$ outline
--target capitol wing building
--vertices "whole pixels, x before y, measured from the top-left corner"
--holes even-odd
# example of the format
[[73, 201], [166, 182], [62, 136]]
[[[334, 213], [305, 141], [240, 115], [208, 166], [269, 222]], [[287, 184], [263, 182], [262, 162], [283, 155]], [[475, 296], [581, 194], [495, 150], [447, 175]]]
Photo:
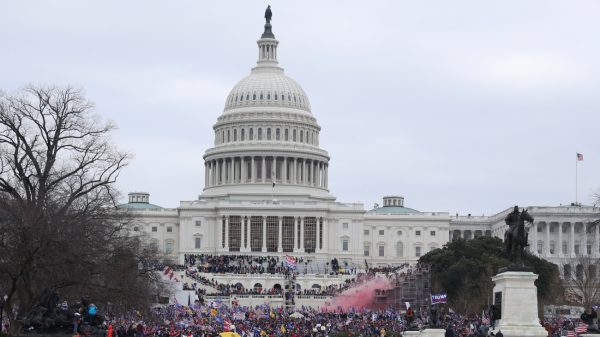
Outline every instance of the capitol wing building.
[[[353, 268], [361, 269], [366, 266], [413, 264], [423, 255], [455, 238], [469, 239], [484, 235], [502, 237], [506, 228], [504, 220], [511, 208], [490, 217], [452, 216], [447, 212], [422, 212], [406, 207], [402, 196], [385, 196], [381, 207], [367, 211], [362, 204], [338, 202], [329, 189], [329, 153], [319, 145], [321, 128], [311, 109], [309, 98], [300, 85], [285, 74], [278, 61], [278, 41], [272, 31], [271, 23], [267, 23], [258, 44], [258, 61], [250, 74], [237, 83], [225, 99], [224, 111], [214, 125], [214, 147], [207, 149], [204, 155], [205, 166], [204, 189], [198, 200], [181, 202], [177, 209], [167, 209], [150, 203], [149, 193], [129, 193], [129, 202], [120, 206], [137, 212], [138, 219], [132, 230], [146, 233], [159, 250], [176, 263], [183, 263], [185, 254], [232, 254], [281, 256], [290, 255], [325, 262], [335, 258]], [[599, 257], [597, 221], [600, 215], [598, 208], [575, 205], [562, 207], [530, 207], [529, 212], [536, 220], [529, 234], [531, 251], [562, 266], [569, 265], [577, 254]], [[327, 273], [325, 269], [316, 272]]]

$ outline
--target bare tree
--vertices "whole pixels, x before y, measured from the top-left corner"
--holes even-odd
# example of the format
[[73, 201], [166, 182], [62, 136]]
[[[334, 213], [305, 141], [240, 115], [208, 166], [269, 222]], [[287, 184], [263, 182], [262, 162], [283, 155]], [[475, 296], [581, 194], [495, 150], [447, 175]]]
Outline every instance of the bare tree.
[[561, 267], [563, 274], [565, 286], [565, 297], [571, 301], [584, 306], [585, 308], [589, 308], [592, 304], [600, 302], [600, 279], [598, 273], [598, 268], [600, 265], [600, 259], [587, 255], [578, 255], [577, 257]]
[[117, 192], [114, 184], [122, 168], [126, 166], [130, 156], [126, 153], [117, 150], [110, 140], [114, 125], [93, 114], [93, 106], [79, 90], [71, 88], [43, 87], [30, 86], [17, 96], [0, 95], [0, 294], [8, 296], [5, 307], [14, 328], [19, 329], [17, 319], [21, 318], [49, 292], [55, 292], [64, 298], [92, 297], [96, 302], [121, 301], [125, 303], [147, 302], [153, 287], [152, 273], [144, 267], [153, 256], [152, 252], [145, 248], [140, 238], [130, 236], [127, 228], [130, 215], [116, 211]]

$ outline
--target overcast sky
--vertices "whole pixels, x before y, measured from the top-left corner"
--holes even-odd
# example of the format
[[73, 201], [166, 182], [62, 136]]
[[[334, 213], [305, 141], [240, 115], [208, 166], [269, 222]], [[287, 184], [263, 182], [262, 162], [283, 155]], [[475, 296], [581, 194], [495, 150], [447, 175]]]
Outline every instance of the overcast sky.
[[[287, 75], [299, 82], [308, 94], [315, 117], [322, 128], [320, 146], [330, 152], [330, 190], [341, 202], [362, 202], [368, 210], [386, 194], [405, 195], [405, 205], [424, 211], [445, 211], [463, 214], [493, 214], [513, 205], [559, 205], [575, 201], [576, 152], [584, 153], [584, 161], [579, 163], [579, 200], [590, 204], [592, 192], [600, 187], [600, 2], [596, 1], [279, 1], [269, 0], [273, 11], [273, 31], [280, 42], [277, 56]], [[115, 144], [136, 156], [117, 181], [121, 192], [148, 191], [152, 202], [165, 207], [177, 207], [180, 200], [195, 200], [204, 187], [203, 152], [213, 145], [213, 124], [222, 112], [228, 91], [254, 67], [257, 56], [256, 42], [263, 30], [265, 1], [4, 1], [0, 10], [0, 89], [13, 94], [29, 83], [80, 86], [96, 105], [96, 112], [120, 126], [114, 137]]]

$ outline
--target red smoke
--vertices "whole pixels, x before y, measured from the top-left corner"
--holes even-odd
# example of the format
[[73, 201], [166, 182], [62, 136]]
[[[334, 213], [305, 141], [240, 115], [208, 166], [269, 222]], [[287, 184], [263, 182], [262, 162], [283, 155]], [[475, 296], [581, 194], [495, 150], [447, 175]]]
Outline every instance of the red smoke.
[[333, 298], [331, 302], [326, 304], [322, 309], [324, 311], [340, 311], [347, 312], [351, 310], [351, 308], [358, 309], [368, 308], [372, 307], [375, 301], [375, 289], [391, 289], [392, 285], [388, 278], [382, 277], [378, 277], [376, 278], [354, 286], [346, 290]]

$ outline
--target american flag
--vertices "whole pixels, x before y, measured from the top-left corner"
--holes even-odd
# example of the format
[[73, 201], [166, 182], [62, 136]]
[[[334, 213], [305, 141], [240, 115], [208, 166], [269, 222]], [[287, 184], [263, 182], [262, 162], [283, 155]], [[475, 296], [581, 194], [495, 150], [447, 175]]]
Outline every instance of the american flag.
[[577, 161], [583, 161], [583, 154], [579, 153], [575, 154], [577, 155]]
[[224, 319], [223, 322], [223, 331], [226, 332], [230, 332], [234, 330], [234, 327], [232, 323], [229, 319]]
[[567, 337], [576, 337], [576, 335], [575, 331], [571, 330], [570, 329], [567, 333]]
[[580, 325], [575, 328], [575, 332], [579, 334], [580, 333], [582, 333], [587, 332], [589, 325], [583, 322], [581, 322], [578, 324]]

